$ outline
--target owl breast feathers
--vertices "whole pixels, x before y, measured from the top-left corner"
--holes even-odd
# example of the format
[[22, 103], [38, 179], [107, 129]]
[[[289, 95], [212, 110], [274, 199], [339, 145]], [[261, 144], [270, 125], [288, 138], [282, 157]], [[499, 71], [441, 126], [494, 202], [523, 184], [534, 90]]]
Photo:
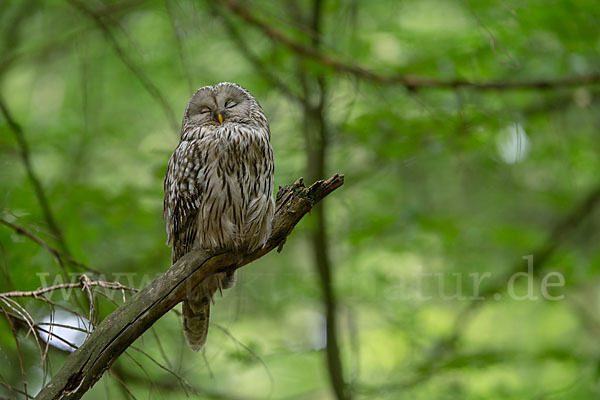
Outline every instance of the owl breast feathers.
[[[172, 259], [173, 263], [191, 250], [197, 248], [216, 253], [230, 250], [251, 252], [261, 247], [270, 235], [274, 207], [273, 196], [273, 173], [274, 167], [268, 122], [261, 107], [251, 94], [237, 84], [221, 83], [217, 85], [200, 88], [190, 99], [183, 119], [181, 141], [169, 160], [164, 185], [165, 193], [163, 213], [168, 237], [167, 244], [172, 247]], [[199, 350], [205, 342], [208, 325], [209, 305], [216, 290], [231, 287], [235, 279], [234, 275], [218, 274], [203, 282], [189, 293], [183, 307], [185, 335], [192, 349]]]

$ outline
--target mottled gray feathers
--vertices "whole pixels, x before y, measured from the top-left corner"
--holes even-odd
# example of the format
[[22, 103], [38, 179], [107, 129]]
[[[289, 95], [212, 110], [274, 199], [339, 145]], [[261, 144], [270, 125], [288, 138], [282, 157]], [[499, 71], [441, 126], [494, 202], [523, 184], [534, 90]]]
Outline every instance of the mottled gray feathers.
[[[166, 223], [167, 244], [172, 247], [172, 263], [194, 248], [200, 248], [213, 253], [231, 250], [252, 251], [262, 246], [270, 235], [274, 205], [272, 197], [273, 191], [273, 159], [268, 122], [261, 107], [251, 94], [239, 85], [225, 82], [214, 86], [201, 87], [190, 99], [183, 118], [181, 140], [168, 163], [164, 185], [165, 194], [163, 215]], [[191, 348], [196, 351], [204, 345], [208, 328], [210, 304], [216, 291], [232, 287], [235, 282], [235, 275], [218, 274], [204, 281], [190, 292], [183, 306], [184, 334]]]

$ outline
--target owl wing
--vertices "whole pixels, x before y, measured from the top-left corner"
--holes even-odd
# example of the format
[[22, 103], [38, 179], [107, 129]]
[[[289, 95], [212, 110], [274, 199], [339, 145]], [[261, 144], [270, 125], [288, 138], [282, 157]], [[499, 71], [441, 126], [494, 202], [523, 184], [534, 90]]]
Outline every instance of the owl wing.
[[163, 216], [166, 223], [167, 239], [167, 245], [172, 247], [172, 264], [192, 249], [198, 229], [198, 216], [201, 203], [202, 188], [199, 173], [201, 166], [200, 162], [201, 158], [197, 153], [197, 147], [193, 142], [182, 141], [172, 155], [168, 163], [164, 184], [165, 195], [164, 200]]

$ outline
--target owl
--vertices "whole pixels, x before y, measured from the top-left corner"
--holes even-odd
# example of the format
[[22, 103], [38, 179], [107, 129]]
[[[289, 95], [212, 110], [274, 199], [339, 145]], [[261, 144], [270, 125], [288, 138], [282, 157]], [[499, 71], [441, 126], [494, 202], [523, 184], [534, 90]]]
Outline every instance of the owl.
[[[273, 191], [274, 165], [269, 126], [264, 112], [255, 98], [245, 89], [234, 83], [224, 82], [213, 86], [206, 86], [197, 90], [188, 102], [183, 119], [180, 142], [170, 158], [164, 182], [165, 197], [163, 215], [166, 223], [167, 245], [172, 247], [172, 264], [192, 249], [201, 249], [213, 254], [232, 251], [249, 253], [262, 247], [270, 236], [274, 210]], [[235, 284], [235, 273], [219, 273], [205, 280], [188, 292], [183, 304], [183, 331], [188, 344], [194, 352], [200, 350], [206, 342], [208, 329], [210, 307], [215, 292], [230, 288]]]

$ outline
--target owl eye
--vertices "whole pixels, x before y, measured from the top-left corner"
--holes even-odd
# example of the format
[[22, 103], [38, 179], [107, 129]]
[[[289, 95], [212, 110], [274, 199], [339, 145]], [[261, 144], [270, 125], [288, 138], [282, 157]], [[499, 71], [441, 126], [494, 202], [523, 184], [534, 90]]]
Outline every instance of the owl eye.
[[200, 109], [200, 114], [206, 114], [211, 112], [211, 109], [207, 107], [204, 107]]
[[231, 109], [232, 108], [236, 106], [238, 104], [235, 101], [230, 99], [231, 100], [227, 100], [225, 104], [225, 108]]

